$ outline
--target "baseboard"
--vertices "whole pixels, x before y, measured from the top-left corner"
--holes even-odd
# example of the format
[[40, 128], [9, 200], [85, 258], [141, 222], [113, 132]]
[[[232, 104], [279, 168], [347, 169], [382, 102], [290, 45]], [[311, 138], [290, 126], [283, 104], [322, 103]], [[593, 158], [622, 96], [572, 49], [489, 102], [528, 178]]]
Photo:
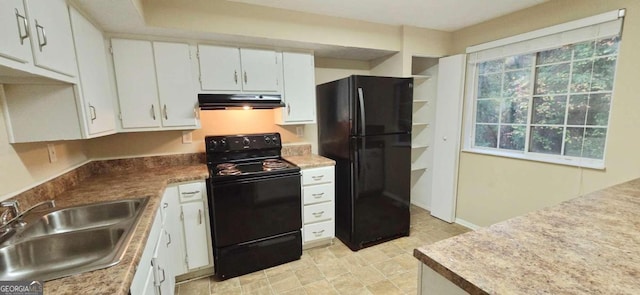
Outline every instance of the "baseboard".
[[414, 201], [411, 201], [411, 204], [421, 208], [430, 212], [430, 207], [423, 203]]
[[482, 228], [482, 226], [477, 225], [465, 220], [459, 218], [455, 218], [454, 223], [461, 225], [468, 228], [472, 230], [476, 230]]

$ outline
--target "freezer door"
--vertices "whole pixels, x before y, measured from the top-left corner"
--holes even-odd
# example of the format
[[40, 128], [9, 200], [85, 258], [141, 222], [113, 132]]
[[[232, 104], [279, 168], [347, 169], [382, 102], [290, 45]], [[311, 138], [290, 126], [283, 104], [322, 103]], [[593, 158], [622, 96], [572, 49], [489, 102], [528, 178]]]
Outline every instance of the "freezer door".
[[411, 152], [411, 134], [398, 135], [356, 137], [351, 140], [355, 148], [353, 166], [354, 176], [353, 180], [354, 185], [352, 199], [353, 204], [352, 211], [353, 230], [352, 238], [355, 245], [366, 246], [370, 244], [400, 236], [409, 235], [410, 178]]
[[352, 76], [352, 85], [351, 89], [352, 104], [351, 108], [353, 112], [352, 121], [352, 135], [357, 136], [364, 136], [399, 133], [406, 133], [411, 131], [412, 118], [413, 83], [411, 78], [398, 78], [363, 76]]

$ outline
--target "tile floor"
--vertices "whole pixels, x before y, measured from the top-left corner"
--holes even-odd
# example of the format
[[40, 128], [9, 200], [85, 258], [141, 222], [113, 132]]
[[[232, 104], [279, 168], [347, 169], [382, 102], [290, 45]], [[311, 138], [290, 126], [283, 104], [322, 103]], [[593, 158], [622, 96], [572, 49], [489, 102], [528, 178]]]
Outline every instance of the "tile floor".
[[413, 249], [422, 245], [429, 244], [470, 230], [457, 224], [449, 224], [430, 216], [428, 211], [411, 206], [411, 227], [410, 236], [401, 238], [355, 252], [354, 253], [336, 238], [333, 245], [305, 250], [300, 260], [223, 281], [217, 281], [212, 278], [204, 278], [181, 283], [176, 288], [176, 295], [223, 294], [227, 295], [238, 294], [385, 294], [416, 294], [419, 261], [413, 257]]

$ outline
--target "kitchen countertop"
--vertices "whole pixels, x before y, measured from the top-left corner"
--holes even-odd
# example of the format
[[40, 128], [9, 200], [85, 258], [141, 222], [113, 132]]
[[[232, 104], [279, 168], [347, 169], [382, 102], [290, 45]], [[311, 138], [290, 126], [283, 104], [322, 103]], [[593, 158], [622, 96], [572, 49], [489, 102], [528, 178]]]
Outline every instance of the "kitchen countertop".
[[334, 166], [336, 161], [318, 155], [312, 154], [307, 155], [289, 156], [284, 156], [284, 159], [298, 166], [302, 169], [317, 168], [317, 167]]
[[207, 179], [209, 174], [205, 164], [195, 164], [160, 167], [131, 169], [123, 171], [106, 172], [86, 179], [61, 195], [55, 198], [57, 207], [63, 207], [96, 202], [123, 199], [143, 197], [149, 197], [149, 201], [143, 212], [135, 229], [130, 243], [121, 260], [117, 265], [103, 269], [45, 282], [44, 287], [45, 294], [128, 294], [131, 283], [149, 234], [150, 229], [161, 200], [165, 188], [168, 184], [180, 182]]
[[640, 178], [595, 192], [537, 211], [413, 250], [414, 256], [441, 275], [471, 294], [640, 294]]

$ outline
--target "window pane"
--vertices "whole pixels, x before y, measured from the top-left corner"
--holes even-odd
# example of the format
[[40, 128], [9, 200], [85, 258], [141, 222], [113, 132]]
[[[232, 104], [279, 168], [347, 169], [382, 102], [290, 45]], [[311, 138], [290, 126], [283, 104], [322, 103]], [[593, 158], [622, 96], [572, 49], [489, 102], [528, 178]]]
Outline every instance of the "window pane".
[[530, 94], [530, 70], [521, 70], [519, 71], [511, 71], [505, 73], [503, 86], [502, 97], [521, 97], [526, 96]]
[[566, 96], [546, 96], [542, 97], [533, 97], [533, 107], [532, 118], [531, 123], [536, 124], [564, 124], [565, 113], [566, 103]]
[[589, 58], [593, 56], [594, 50], [594, 41], [586, 41], [588, 42], [584, 42], [573, 45], [574, 55], [574, 59], [578, 59]]
[[499, 60], [489, 61], [483, 62], [479, 64], [478, 65], [479, 74], [493, 73], [502, 71], [503, 60], [501, 59]]
[[570, 96], [569, 101], [568, 112], [567, 125], [584, 125], [586, 121], [585, 121], [587, 110], [588, 98], [588, 94], [582, 94], [580, 95], [574, 95]]
[[478, 87], [478, 98], [495, 98], [500, 97], [501, 93], [501, 85], [502, 73], [497, 74], [483, 75], [479, 76]]
[[532, 54], [525, 54], [527, 55], [522, 55], [507, 57], [505, 60], [505, 69], [507, 70], [518, 69], [522, 69], [524, 68], [529, 69], [532, 63]]
[[479, 101], [478, 99], [477, 104], [476, 123], [498, 123], [500, 103], [498, 100], [492, 99], [484, 99]]
[[497, 147], [497, 137], [498, 125], [486, 125], [476, 124], [475, 142], [475, 146], [486, 147], [493, 147], [493, 148]]
[[591, 81], [592, 75], [593, 60], [581, 60], [573, 63], [572, 75], [571, 80], [571, 91], [575, 93], [576, 92], [585, 92], [590, 91], [591, 87], [590, 85]]
[[601, 58], [594, 60], [593, 72], [593, 76], [591, 86], [591, 91], [608, 91], [612, 90], [613, 86], [613, 82], [615, 69], [616, 58], [614, 55], [609, 57]]
[[569, 127], [567, 129], [565, 141], [565, 148], [564, 155], [569, 156], [577, 157], [581, 157], [582, 153], [582, 147], [584, 131], [584, 127], [575, 128], [577, 127]]
[[610, 111], [611, 94], [592, 94], [589, 98], [586, 125], [593, 125], [604, 126], [608, 125], [609, 109]]
[[527, 122], [528, 110], [528, 98], [516, 98], [512, 99], [505, 99], [502, 105], [501, 116], [502, 114], [501, 123], [517, 123], [524, 124]]
[[541, 66], [536, 69], [536, 75], [535, 94], [544, 94], [565, 93], [568, 91], [569, 77], [569, 72], [570, 68], [569, 63], [565, 63], [561, 64], [557, 64], [548, 66]]
[[584, 135], [584, 144], [583, 153], [582, 157], [598, 159], [603, 159], [604, 155], [604, 151], [607, 128], [586, 128]]
[[537, 60], [537, 64], [543, 64], [554, 63], [558, 62], [567, 61], [571, 59], [572, 52], [572, 48], [569, 46], [565, 46], [563, 47], [549, 50], [540, 52], [538, 54]]
[[617, 53], [618, 49], [619, 39], [619, 37], [617, 36], [615, 37], [599, 40], [596, 43], [596, 55], [600, 56], [603, 55], [608, 55]]
[[503, 149], [518, 150], [523, 151], [525, 142], [525, 130], [526, 130], [525, 126], [504, 125], [500, 127], [500, 148]]
[[563, 132], [563, 127], [543, 127], [539, 126], [537, 127], [531, 127], [530, 142], [529, 151], [534, 152], [550, 154], [560, 154], [563, 140], [562, 136]]

